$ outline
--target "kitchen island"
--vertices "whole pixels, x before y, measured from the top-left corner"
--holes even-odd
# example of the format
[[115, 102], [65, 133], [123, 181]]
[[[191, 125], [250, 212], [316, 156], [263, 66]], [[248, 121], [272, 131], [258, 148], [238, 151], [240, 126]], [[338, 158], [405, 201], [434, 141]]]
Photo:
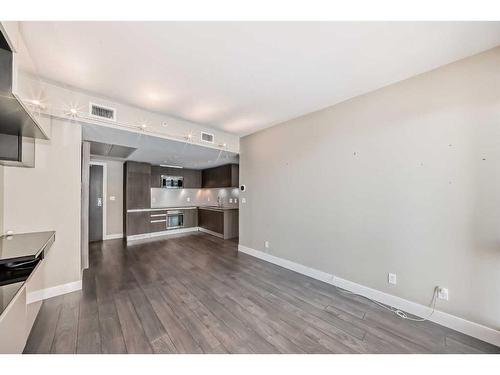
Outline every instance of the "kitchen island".
[[202, 206], [198, 208], [199, 214], [198, 213], [199, 230], [206, 233], [225, 239], [230, 239], [238, 237], [239, 231], [239, 209], [236, 207], [203, 206]]

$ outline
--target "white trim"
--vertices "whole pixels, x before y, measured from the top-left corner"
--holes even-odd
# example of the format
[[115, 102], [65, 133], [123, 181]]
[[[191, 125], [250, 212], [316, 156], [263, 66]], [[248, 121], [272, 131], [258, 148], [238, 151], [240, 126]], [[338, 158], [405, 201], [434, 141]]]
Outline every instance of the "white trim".
[[224, 239], [224, 238], [223, 234], [219, 233], [203, 228], [201, 228], [200, 226], [199, 231], [218, 237]]
[[103, 240], [121, 239], [123, 238], [123, 233], [116, 233], [118, 234], [113, 234], [105, 235], [103, 238]]
[[[349, 281], [328, 273], [281, 258], [269, 254], [262, 251], [253, 249], [239, 244], [238, 251], [310, 277], [336, 286], [349, 291], [359, 294], [377, 301], [397, 308], [417, 316], [428, 316], [432, 310], [428, 307], [369, 287]], [[436, 310], [429, 320], [441, 325], [468, 335], [500, 347], [500, 331], [438, 310]]]
[[82, 289], [82, 279], [77, 281], [68, 283], [49, 288], [39, 290], [27, 293], [27, 304], [33, 303], [39, 301], [65, 294], [80, 290]]
[[[91, 165], [98, 165], [103, 167], [103, 215], [102, 238], [104, 240], [109, 238], [106, 238], [107, 228], [107, 163], [103, 162], [96, 161], [90, 160], [89, 165], [89, 169]], [[89, 202], [90, 200], [90, 170], [89, 172]], [[89, 213], [89, 220], [90, 218], [90, 211]]]
[[165, 236], [176, 234], [192, 232], [198, 231], [201, 228], [195, 227], [189, 227], [191, 228], [186, 228], [174, 229], [158, 232], [141, 234], [128, 236], [126, 238], [127, 241], [132, 241], [136, 240], [147, 239], [156, 237]]

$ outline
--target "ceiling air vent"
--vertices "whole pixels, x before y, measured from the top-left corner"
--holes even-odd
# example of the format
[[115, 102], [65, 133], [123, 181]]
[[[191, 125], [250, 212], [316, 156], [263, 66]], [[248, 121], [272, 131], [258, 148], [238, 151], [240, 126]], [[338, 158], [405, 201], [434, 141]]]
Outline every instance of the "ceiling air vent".
[[113, 108], [100, 105], [93, 103], [89, 103], [89, 108], [90, 116], [96, 118], [111, 121], [116, 121], [116, 110]]
[[203, 132], [201, 132], [201, 141], [208, 143], [214, 144], [214, 135], [209, 133]]

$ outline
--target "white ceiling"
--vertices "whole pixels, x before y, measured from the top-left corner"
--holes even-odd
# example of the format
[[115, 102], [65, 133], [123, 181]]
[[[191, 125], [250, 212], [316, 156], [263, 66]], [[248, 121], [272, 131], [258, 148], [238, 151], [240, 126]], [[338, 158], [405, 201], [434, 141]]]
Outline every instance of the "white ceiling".
[[181, 142], [118, 129], [99, 125], [83, 124], [82, 136], [84, 140], [130, 147], [137, 149], [126, 159], [135, 161], [146, 162], [156, 165], [166, 164], [195, 169], [203, 169], [231, 163], [239, 164], [239, 159], [237, 154], [221, 150], [214, 149], [196, 145], [188, 142]]
[[179, 117], [241, 135], [311, 112], [494, 47], [500, 44], [500, 22], [234, 22], [22, 22], [22, 31], [40, 74], [49, 79], [74, 86], [144, 108]]

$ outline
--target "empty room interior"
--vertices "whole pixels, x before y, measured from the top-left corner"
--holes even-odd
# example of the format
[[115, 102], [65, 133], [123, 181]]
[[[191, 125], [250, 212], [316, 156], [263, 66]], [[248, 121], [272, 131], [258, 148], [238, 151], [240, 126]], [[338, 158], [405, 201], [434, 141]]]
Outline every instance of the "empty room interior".
[[500, 354], [500, 22], [250, 22], [0, 21], [0, 353], [5, 354], [404, 354]]

